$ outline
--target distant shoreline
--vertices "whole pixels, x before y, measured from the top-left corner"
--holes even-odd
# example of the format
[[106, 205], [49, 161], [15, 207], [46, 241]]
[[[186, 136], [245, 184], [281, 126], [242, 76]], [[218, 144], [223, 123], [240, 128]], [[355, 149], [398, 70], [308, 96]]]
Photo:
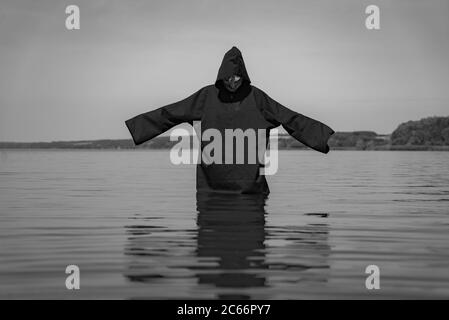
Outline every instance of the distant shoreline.
[[[139, 152], [158, 151], [162, 152], [168, 149], [137, 148], [133, 149], [129, 148], [128, 149], [98, 148], [36, 148], [4, 148], [0, 147], [0, 152], [17, 151], [93, 151], [91, 152], [100, 151], [109, 151], [113, 152], [128, 151]], [[409, 152], [415, 151], [422, 152], [449, 152], [449, 147], [423, 148], [416, 148], [418, 149], [404, 147], [406, 148], [375, 149], [367, 149], [345, 148], [331, 148], [329, 152], [336, 151], [355, 151], [366, 152], [370, 151], [374, 152], [379, 151], [389, 151], [394, 152], [398, 151]], [[280, 149], [279, 147], [278, 151], [313, 151], [313, 149], [307, 148], [300, 148]]]
[[[164, 150], [172, 148], [178, 141], [170, 141], [169, 136], [159, 136], [139, 146], [135, 146], [131, 139], [67, 141], [43, 142], [0, 142], [0, 150]], [[388, 135], [378, 135], [372, 132], [336, 132], [329, 141], [330, 150], [365, 151], [449, 151], [449, 145], [392, 145]], [[278, 141], [278, 150], [306, 150], [310, 149], [288, 135], [280, 135]]]
[[[368, 150], [391, 151], [449, 151], [449, 117], [429, 117], [416, 121], [410, 121], [400, 124], [394, 132], [390, 134], [378, 134], [372, 131], [335, 132], [329, 139], [328, 144], [331, 150]], [[0, 149], [81, 149], [86, 150], [90, 149], [105, 150], [151, 149], [155, 150], [160, 149], [170, 149], [179, 142], [177, 141], [170, 141], [170, 136], [159, 136], [136, 147], [132, 139], [114, 139], [92, 140], [68, 141], [38, 142], [0, 142]], [[286, 133], [278, 135], [278, 150], [298, 150], [307, 149], [309, 148]], [[194, 145], [193, 142], [194, 136], [190, 136], [190, 145]]]

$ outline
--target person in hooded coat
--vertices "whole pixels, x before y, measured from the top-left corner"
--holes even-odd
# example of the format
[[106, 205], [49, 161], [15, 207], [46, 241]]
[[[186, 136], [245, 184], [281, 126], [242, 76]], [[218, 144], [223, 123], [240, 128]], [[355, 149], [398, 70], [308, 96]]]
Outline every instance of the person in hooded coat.
[[[232, 47], [224, 56], [215, 84], [204, 87], [185, 99], [149, 112], [138, 115], [125, 122], [136, 145], [141, 144], [155, 137], [177, 125], [185, 122], [191, 124], [195, 121], [201, 121], [201, 133], [208, 129], [216, 129], [224, 136], [224, 131], [228, 129], [257, 130], [262, 129], [266, 130], [266, 146], [269, 141], [269, 130], [281, 126], [293, 137], [310, 148], [323, 153], [329, 153], [328, 139], [334, 132], [330, 127], [318, 121], [291, 110], [274, 100], [261, 90], [252, 85], [244, 63], [242, 54], [238, 48]], [[252, 164], [246, 158], [244, 163], [240, 164], [224, 162], [207, 164], [202, 161], [198, 163], [196, 185], [198, 191], [228, 192], [235, 193], [256, 193], [269, 194], [269, 189], [265, 176], [260, 174], [260, 169], [264, 165], [258, 161]], [[201, 141], [200, 153], [208, 143]], [[223, 151], [226, 151], [225, 147], [223, 142]]]

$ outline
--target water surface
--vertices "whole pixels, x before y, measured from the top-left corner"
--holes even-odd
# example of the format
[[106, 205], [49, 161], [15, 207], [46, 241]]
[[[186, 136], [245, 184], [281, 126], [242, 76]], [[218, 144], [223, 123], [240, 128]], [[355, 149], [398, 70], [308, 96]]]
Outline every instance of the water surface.
[[[175, 166], [170, 163], [168, 151], [120, 151], [2, 150], [0, 154], [0, 298], [104, 298], [137, 299], [243, 298], [258, 299], [348, 298], [449, 298], [449, 152], [428, 152], [334, 151], [326, 155], [311, 151], [281, 151], [278, 175], [268, 177], [271, 193], [268, 198], [258, 197], [205, 196], [195, 194], [195, 166]], [[81, 269], [81, 290], [70, 291], [65, 288], [65, 267], [73, 263]], [[366, 290], [365, 267], [376, 264], [381, 271], [380, 290]]]

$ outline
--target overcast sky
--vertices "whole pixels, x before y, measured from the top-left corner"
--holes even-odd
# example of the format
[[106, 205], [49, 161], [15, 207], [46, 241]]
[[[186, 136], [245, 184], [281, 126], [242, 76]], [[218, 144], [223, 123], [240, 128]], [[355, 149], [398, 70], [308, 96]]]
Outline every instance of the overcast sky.
[[[0, 0], [0, 141], [39, 141], [120, 138], [131, 138], [123, 122], [133, 116], [184, 98], [200, 88], [214, 82], [223, 54], [234, 45], [240, 48], [253, 84], [287, 107], [324, 122], [337, 131], [372, 130], [381, 133], [391, 133], [400, 122], [434, 115], [449, 116], [449, 0], [392, 0], [388, 1], [334, 0], [321, 1], [211, 0], [148, 1], [94, 0], [47, 1], [43, 0]], [[81, 30], [69, 31], [65, 29], [65, 7], [71, 4], [79, 5], [81, 12]], [[378, 5], [381, 10], [381, 30], [366, 30], [364, 8], [370, 4]]]

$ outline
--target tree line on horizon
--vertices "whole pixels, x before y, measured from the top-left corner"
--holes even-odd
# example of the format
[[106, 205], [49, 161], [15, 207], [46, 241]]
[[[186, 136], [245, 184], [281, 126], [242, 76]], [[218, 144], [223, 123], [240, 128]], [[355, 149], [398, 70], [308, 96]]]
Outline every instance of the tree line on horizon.
[[[449, 150], [449, 117], [429, 117], [416, 121], [409, 121], [401, 124], [396, 128], [391, 135], [380, 135], [373, 131], [336, 132], [329, 140], [329, 145], [331, 149], [338, 150], [432, 150]], [[139, 146], [135, 146], [132, 139], [113, 139], [82, 141], [70, 141], [36, 142], [25, 143], [19, 142], [0, 142], [0, 148], [25, 149], [165, 149], [170, 148], [178, 142], [176, 141], [170, 141], [170, 136], [159, 136]], [[288, 135], [279, 135], [278, 146], [279, 150], [298, 149], [306, 149], [307, 147]]]

